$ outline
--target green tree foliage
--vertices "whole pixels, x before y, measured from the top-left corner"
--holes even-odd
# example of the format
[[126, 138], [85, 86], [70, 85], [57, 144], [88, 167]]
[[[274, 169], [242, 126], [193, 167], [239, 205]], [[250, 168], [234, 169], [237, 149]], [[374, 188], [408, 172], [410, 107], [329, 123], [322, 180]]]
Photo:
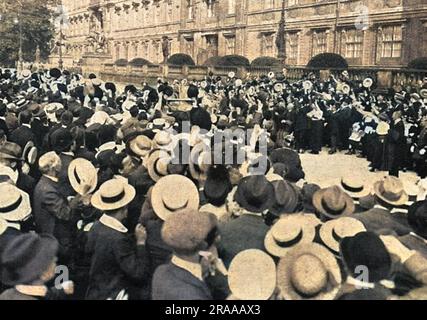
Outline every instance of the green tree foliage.
[[39, 46], [41, 58], [45, 59], [49, 56], [51, 48], [51, 44], [55, 31], [54, 22], [56, 18], [55, 10], [57, 9], [57, 0], [1, 0], [0, 7], [0, 12], [1, 16], [0, 23], [0, 65], [13, 66], [18, 59], [20, 40], [20, 32], [22, 39], [22, 51], [24, 61], [35, 61], [36, 47]]
[[309, 68], [324, 68], [326, 69], [331, 68], [342, 69], [346, 69], [348, 68], [348, 64], [345, 58], [338, 54], [330, 53], [322, 53], [312, 58], [309, 62], [307, 66]]

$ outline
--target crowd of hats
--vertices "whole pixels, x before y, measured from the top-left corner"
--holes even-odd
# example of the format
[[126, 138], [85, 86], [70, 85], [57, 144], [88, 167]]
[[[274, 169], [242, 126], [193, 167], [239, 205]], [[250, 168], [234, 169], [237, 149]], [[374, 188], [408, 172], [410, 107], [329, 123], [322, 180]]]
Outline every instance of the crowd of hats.
[[[239, 300], [298, 299], [330, 300], [338, 298], [346, 278], [356, 276], [357, 266], [363, 265], [369, 268], [369, 284], [388, 279], [391, 271], [391, 254], [379, 235], [397, 234], [384, 220], [380, 233], [371, 229], [369, 222], [359, 217], [377, 204], [390, 209], [407, 208], [401, 217], [417, 237], [427, 238], [426, 180], [419, 180], [414, 200], [397, 177], [387, 177], [374, 183], [372, 190], [353, 176], [343, 177], [340, 185], [321, 188], [304, 180], [305, 173], [298, 153], [292, 149], [295, 138], [292, 121], [294, 112], [315, 104], [322, 110], [313, 109], [313, 119], [318, 122], [329, 109], [349, 108], [362, 114], [358, 131], [372, 125], [374, 133], [379, 136], [388, 135], [390, 114], [401, 111], [407, 123], [416, 128], [417, 138], [427, 138], [427, 79], [417, 87], [395, 88], [386, 93], [373, 92], [375, 82], [372, 78], [351, 82], [348, 73], [342, 73], [342, 79], [322, 81], [311, 74], [294, 83], [288, 81], [285, 74], [274, 74], [239, 80], [233, 72], [225, 78], [208, 75], [204, 81], [186, 80], [169, 82], [159, 78], [156, 84], [127, 85], [121, 93], [113, 82], [104, 82], [92, 73], [87, 79], [80, 75], [54, 68], [50, 70], [24, 70], [2, 69], [0, 76], [0, 117], [6, 124], [0, 133], [0, 236], [10, 224], [26, 221], [32, 214], [32, 193], [19, 188], [19, 181], [24, 175], [40, 178], [40, 172], [55, 165], [55, 154], [71, 153], [73, 158], [67, 169], [67, 179], [76, 194], [90, 197], [89, 206], [101, 212], [109, 212], [137, 204], [139, 210], [148, 206], [162, 223], [161, 237], [165, 244], [175, 252], [186, 254], [203, 249], [204, 242], [214, 246], [220, 239], [223, 226], [244, 215], [262, 217], [268, 230], [263, 239], [263, 248], [252, 248], [239, 252], [227, 265], [226, 276], [230, 295]], [[46, 267], [45, 263], [58, 251], [58, 244], [48, 236], [28, 233], [10, 244], [2, 254], [3, 285], [32, 282]], [[31, 116], [31, 127], [37, 137], [23, 146], [9, 140], [27, 110]], [[412, 137], [412, 141], [420, 155], [427, 145]], [[27, 263], [19, 270], [13, 268], [26, 259]], [[244, 162], [239, 162], [237, 155], [243, 151]], [[231, 162], [226, 162], [226, 153], [233, 156]], [[219, 238], [210, 237], [218, 229]], [[233, 136], [226, 135], [227, 129], [233, 130]], [[261, 142], [261, 137], [266, 137], [265, 146]]]

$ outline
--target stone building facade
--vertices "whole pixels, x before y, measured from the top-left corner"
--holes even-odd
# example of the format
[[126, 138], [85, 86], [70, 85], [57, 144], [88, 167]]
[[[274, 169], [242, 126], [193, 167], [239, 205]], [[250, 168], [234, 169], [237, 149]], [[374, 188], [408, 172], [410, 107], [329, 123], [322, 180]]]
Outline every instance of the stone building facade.
[[[155, 63], [163, 62], [162, 37], [167, 35], [171, 53], [187, 53], [199, 64], [216, 55], [236, 54], [245, 56], [250, 60], [263, 56], [277, 56], [276, 38], [282, 11], [282, 0], [63, 0], [63, 4], [68, 13], [68, 23], [65, 29], [67, 40], [66, 54], [74, 60], [78, 60], [88, 53], [105, 54], [111, 62], [121, 59], [131, 60], [135, 58], [143, 58]], [[354, 66], [396, 67], [406, 66], [408, 62], [418, 57], [427, 56], [427, 0], [285, 0], [286, 45], [287, 61], [289, 65], [304, 66], [314, 55], [325, 52], [334, 52], [343, 55]]]

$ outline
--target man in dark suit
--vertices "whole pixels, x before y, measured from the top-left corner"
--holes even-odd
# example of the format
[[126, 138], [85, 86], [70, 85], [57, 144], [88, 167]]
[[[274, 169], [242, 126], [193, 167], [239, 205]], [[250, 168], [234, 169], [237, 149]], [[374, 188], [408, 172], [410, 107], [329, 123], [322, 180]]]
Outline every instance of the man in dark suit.
[[53, 150], [59, 155], [62, 164], [61, 169], [58, 176], [59, 182], [60, 190], [65, 197], [74, 196], [75, 192], [71, 186], [68, 177], [68, 168], [70, 164], [74, 159], [74, 155], [71, 150], [74, 140], [72, 135], [69, 130], [64, 128], [60, 128], [54, 132], [51, 136], [51, 141]]
[[149, 294], [148, 289], [148, 278], [149, 262], [145, 247], [146, 235], [145, 229], [139, 224], [136, 228], [134, 237], [130, 235], [127, 228], [123, 225], [128, 213], [127, 205], [135, 198], [135, 188], [120, 180], [108, 180], [100, 188], [91, 198], [91, 202], [94, 207], [105, 213], [89, 232], [86, 247], [86, 252], [91, 260], [88, 288], [85, 299], [96, 300], [116, 299], [119, 295], [123, 296], [127, 295], [133, 299], [147, 299]]
[[158, 267], [153, 276], [152, 289], [152, 300], [212, 300], [212, 295], [204, 279], [204, 271], [200, 262], [199, 251], [206, 250], [210, 247], [209, 235], [216, 229], [216, 220], [209, 214], [196, 211], [184, 210], [170, 216], [165, 222], [161, 232], [163, 240], [166, 244], [172, 248], [174, 253], [170, 263]]
[[9, 141], [13, 142], [17, 144], [23, 149], [24, 149], [27, 144], [27, 143], [31, 141], [35, 143], [36, 142], [36, 138], [34, 133], [32, 132], [30, 124], [31, 123], [32, 115], [30, 111], [26, 110], [26, 111], [21, 112], [19, 116], [20, 127], [19, 127], [13, 131], [12, 132], [9, 137]]
[[362, 222], [367, 230], [378, 234], [383, 233], [392, 232], [400, 236], [408, 235], [412, 230], [405, 216], [399, 213], [391, 213], [392, 210], [401, 206], [408, 202], [408, 197], [405, 192], [401, 181], [397, 178], [393, 176], [389, 176], [382, 180], [375, 183], [374, 188], [375, 206], [371, 209], [367, 211], [355, 214], [352, 216]]
[[77, 207], [81, 197], [76, 197], [69, 203], [59, 190], [59, 184], [58, 175], [61, 169], [61, 160], [53, 151], [42, 156], [39, 161], [40, 170], [43, 175], [38, 182], [34, 191], [34, 210], [36, 229], [38, 233], [50, 234], [56, 237], [60, 245], [60, 254], [61, 262], [68, 262], [70, 258], [72, 247], [74, 226], [73, 215], [73, 208]]
[[389, 133], [387, 137], [388, 153], [388, 162], [390, 167], [389, 174], [398, 177], [399, 175], [399, 171], [402, 167], [405, 161], [405, 154], [406, 146], [405, 148], [406, 141], [404, 124], [402, 120], [400, 111], [393, 112], [393, 121], [390, 127]]

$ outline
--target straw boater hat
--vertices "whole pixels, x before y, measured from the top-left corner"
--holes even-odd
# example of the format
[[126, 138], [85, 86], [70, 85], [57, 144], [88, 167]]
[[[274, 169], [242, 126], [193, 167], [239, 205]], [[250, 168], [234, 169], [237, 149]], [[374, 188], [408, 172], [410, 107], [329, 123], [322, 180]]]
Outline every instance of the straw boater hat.
[[173, 147], [173, 140], [172, 136], [169, 132], [163, 131], [159, 131], [155, 136], [153, 140], [154, 146], [154, 148], [169, 150]]
[[321, 245], [312, 243], [298, 245], [294, 248], [279, 261], [277, 272], [277, 285], [283, 297], [287, 300], [333, 300], [338, 293], [340, 284], [342, 280], [340, 268], [334, 255]]
[[116, 210], [124, 207], [128, 205], [134, 198], [136, 194], [135, 188], [126, 183], [125, 179], [112, 179], [102, 184], [98, 191], [94, 193], [91, 199], [91, 204], [97, 209], [103, 211], [107, 211]]
[[19, 221], [23, 221], [30, 216], [31, 212], [30, 198], [28, 194], [14, 186], [10, 184], [6, 183], [0, 183], [0, 217], [8, 221], [15, 222]]
[[149, 155], [146, 162], [146, 166], [148, 170], [149, 175], [153, 181], [159, 181], [163, 177], [168, 175], [168, 167], [172, 160], [171, 153], [165, 150], [161, 150], [157, 149], [152, 151]]
[[19, 176], [19, 172], [17, 170], [13, 170], [12, 168], [0, 164], [0, 176], [5, 176], [9, 177], [10, 181], [11, 179], [16, 186], [16, 184]]
[[268, 300], [274, 293], [276, 286], [276, 267], [272, 258], [261, 250], [251, 249], [239, 253], [232, 261], [228, 270], [228, 282], [230, 290], [233, 296], [240, 300]]
[[334, 254], [339, 255], [339, 246], [341, 239], [347, 237], [351, 237], [357, 234], [366, 230], [362, 222], [356, 219], [348, 217], [345, 217], [337, 219], [328, 221], [321, 226], [320, 231], [320, 237], [324, 245], [331, 250]]
[[322, 223], [313, 214], [297, 214], [295, 215], [290, 215], [282, 218], [273, 225], [267, 234], [264, 241], [264, 245], [268, 253], [277, 257], [283, 257], [295, 246], [301, 243], [311, 243], [315, 239], [316, 233], [316, 227]]
[[147, 156], [151, 150], [153, 145], [152, 140], [145, 135], [141, 134], [134, 137], [135, 138], [129, 140], [126, 145], [131, 152], [137, 156], [141, 158], [143, 158]]
[[192, 177], [197, 180], [206, 180], [208, 171], [213, 162], [212, 159], [212, 155], [209, 146], [202, 142], [198, 142], [195, 146], [191, 151], [190, 156], [189, 170]]
[[[71, 185], [76, 192], [81, 195], [91, 194], [96, 188], [98, 180], [97, 171], [91, 162], [82, 158], [78, 158], [73, 160], [70, 164], [68, 168], [68, 177]], [[91, 187], [87, 190], [83, 190], [83, 186], [87, 185]]]
[[353, 198], [362, 198], [370, 194], [370, 190], [366, 187], [362, 181], [353, 176], [346, 176], [341, 179], [341, 186], [345, 192]]
[[338, 186], [334, 186], [329, 188], [318, 190], [313, 196], [313, 205], [317, 212], [328, 218], [332, 219], [353, 214], [355, 210], [355, 205], [353, 199], [339, 188]]
[[151, 198], [151, 203], [154, 211], [160, 219], [165, 220], [171, 215], [181, 210], [197, 210], [199, 206], [199, 193], [195, 184], [189, 179], [180, 175], [168, 175], [168, 176], [161, 178], [153, 187]]
[[403, 184], [400, 179], [392, 176], [388, 176], [383, 180], [379, 181], [374, 184], [374, 192], [376, 197], [385, 202], [391, 205], [397, 206], [406, 204], [409, 199], [408, 194], [405, 192]]
[[382, 136], [387, 135], [390, 129], [390, 128], [389, 124], [383, 121], [381, 121], [378, 125], [376, 131], [378, 135]]

